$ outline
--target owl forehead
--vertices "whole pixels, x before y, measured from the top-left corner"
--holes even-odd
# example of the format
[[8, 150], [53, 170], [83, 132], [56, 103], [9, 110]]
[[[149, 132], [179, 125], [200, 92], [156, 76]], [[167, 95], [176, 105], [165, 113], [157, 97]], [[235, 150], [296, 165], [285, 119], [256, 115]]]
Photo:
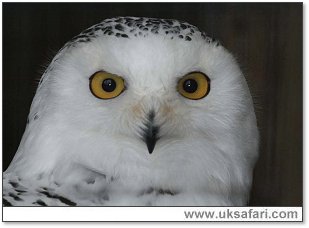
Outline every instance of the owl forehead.
[[117, 17], [115, 18], [107, 19], [87, 29], [80, 34], [74, 37], [68, 44], [81, 43], [89, 42], [98, 37], [103, 36], [111, 36], [119, 38], [126, 38], [128, 39], [136, 37], [146, 37], [153, 34], [158, 35], [163, 35], [170, 39], [180, 39], [190, 42], [194, 37], [198, 37], [204, 39], [207, 43], [216, 42], [216, 40], [210, 37], [204, 32], [200, 31], [197, 27], [190, 24], [186, 22], [178, 21], [180, 20], [168, 19], [149, 18], [141, 17]]
[[[178, 77], [190, 71], [194, 71], [198, 65], [200, 53], [203, 50], [201, 42], [185, 42], [181, 40], [167, 40], [157, 36], [150, 36], [146, 38], [129, 39], [124, 42], [120, 40], [115, 40], [111, 38], [96, 41], [102, 45], [96, 45], [92, 46], [95, 57], [90, 59], [97, 59], [97, 64], [96, 71], [103, 70], [123, 76], [128, 80], [133, 80], [135, 85], [146, 85], [151, 86], [165, 84], [170, 80], [174, 82], [175, 77]], [[94, 48], [98, 46], [102, 48], [100, 49]]]

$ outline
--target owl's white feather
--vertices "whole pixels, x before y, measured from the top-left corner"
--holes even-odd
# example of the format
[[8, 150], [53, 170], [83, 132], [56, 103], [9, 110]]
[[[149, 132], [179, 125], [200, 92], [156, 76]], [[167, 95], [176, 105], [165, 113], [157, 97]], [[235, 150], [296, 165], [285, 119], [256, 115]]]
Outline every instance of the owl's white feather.
[[[136, 35], [129, 33], [127, 37], [104, 34], [104, 30], [94, 30], [96, 35], [86, 42], [80, 42], [81, 36], [69, 43], [58, 53], [45, 73], [32, 103], [27, 126], [16, 155], [5, 173], [4, 198], [12, 205], [37, 205], [36, 201], [41, 197], [46, 205], [66, 205], [58, 198], [61, 196], [79, 205], [200, 205], [207, 206], [246, 205], [252, 179], [252, 171], [258, 152], [258, 133], [252, 99], [245, 79], [235, 59], [226, 49], [197, 30], [187, 40], [166, 33], [161, 22], [158, 32]], [[89, 77], [100, 70], [123, 76], [127, 88], [120, 96], [109, 100], [102, 100], [93, 96], [89, 88]], [[187, 100], [176, 91], [178, 79], [192, 71], [204, 72], [211, 79], [211, 90], [205, 98], [198, 100]], [[155, 113], [154, 122], [160, 126], [159, 139], [156, 144], [153, 153], [149, 154], [145, 143], [140, 138], [140, 131], [150, 111]], [[14, 183], [27, 189], [28, 194], [23, 193], [18, 195], [21, 199], [16, 201], [10, 194], [14, 189]], [[115, 26], [120, 23], [124, 28], [128, 23], [111, 21], [101, 23]], [[42, 193], [42, 187], [49, 189], [54, 198]], [[173, 20], [174, 26], [181, 23]]]

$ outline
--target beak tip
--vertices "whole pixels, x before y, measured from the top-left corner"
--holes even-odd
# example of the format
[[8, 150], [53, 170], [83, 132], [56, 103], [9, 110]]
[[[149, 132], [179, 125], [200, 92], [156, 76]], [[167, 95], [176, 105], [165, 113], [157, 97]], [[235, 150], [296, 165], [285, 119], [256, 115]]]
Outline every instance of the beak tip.
[[149, 154], [153, 154], [152, 153], [155, 147], [155, 142], [151, 142], [150, 144], [148, 141], [147, 146]]

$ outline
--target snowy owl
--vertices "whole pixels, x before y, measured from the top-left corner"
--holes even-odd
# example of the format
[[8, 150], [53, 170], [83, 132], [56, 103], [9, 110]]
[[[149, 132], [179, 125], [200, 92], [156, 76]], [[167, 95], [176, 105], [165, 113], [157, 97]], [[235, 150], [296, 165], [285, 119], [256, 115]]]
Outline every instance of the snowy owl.
[[30, 109], [26, 129], [13, 161], [3, 175], [3, 205], [52, 206], [78, 205], [85, 206], [99, 205], [128, 206], [246, 206], [251, 185], [253, 168], [258, 154], [258, 132], [252, 99], [245, 79], [235, 59], [220, 43], [189, 23], [168, 19], [128, 17], [118, 17], [106, 20], [89, 28], [66, 43], [51, 62], [41, 79]]

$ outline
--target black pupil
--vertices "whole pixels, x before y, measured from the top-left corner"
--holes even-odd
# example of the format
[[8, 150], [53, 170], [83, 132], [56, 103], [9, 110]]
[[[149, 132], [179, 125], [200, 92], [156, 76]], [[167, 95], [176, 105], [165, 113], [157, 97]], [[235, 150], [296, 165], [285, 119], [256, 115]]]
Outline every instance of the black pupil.
[[112, 78], [108, 78], [104, 80], [102, 84], [102, 86], [103, 90], [107, 92], [111, 92], [115, 90], [116, 86], [116, 84], [115, 80], [111, 79]]
[[197, 82], [195, 81], [197, 80], [192, 79], [188, 79], [184, 81], [183, 86], [184, 91], [188, 92], [189, 93], [193, 93], [197, 90], [198, 86]]

